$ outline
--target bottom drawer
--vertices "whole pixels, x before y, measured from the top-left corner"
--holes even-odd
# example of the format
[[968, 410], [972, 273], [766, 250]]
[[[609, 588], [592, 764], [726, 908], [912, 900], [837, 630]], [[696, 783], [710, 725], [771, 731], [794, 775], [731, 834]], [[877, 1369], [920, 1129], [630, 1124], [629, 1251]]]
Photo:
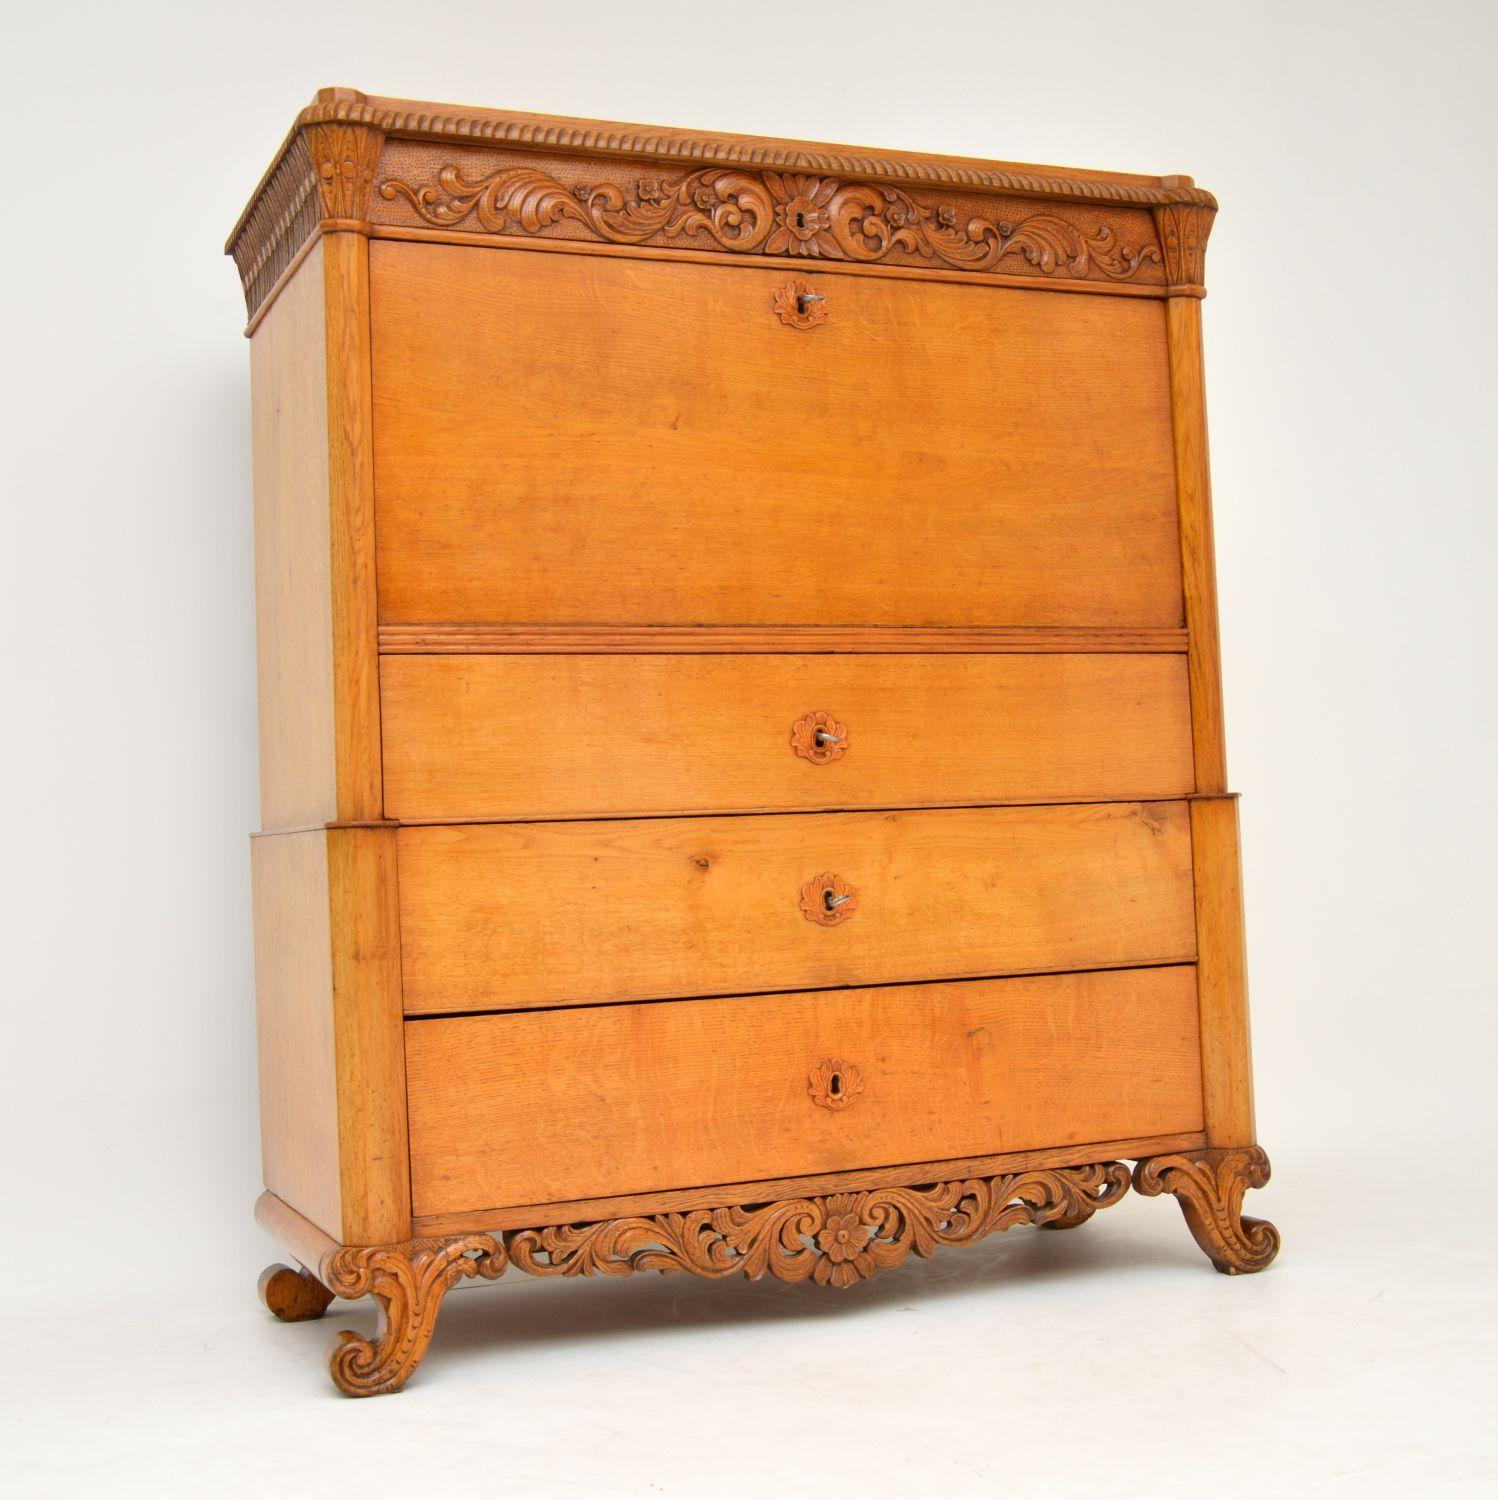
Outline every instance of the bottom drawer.
[[406, 1042], [414, 1212], [428, 1215], [1198, 1131], [1203, 1124], [1195, 968], [1174, 967], [407, 1021]]

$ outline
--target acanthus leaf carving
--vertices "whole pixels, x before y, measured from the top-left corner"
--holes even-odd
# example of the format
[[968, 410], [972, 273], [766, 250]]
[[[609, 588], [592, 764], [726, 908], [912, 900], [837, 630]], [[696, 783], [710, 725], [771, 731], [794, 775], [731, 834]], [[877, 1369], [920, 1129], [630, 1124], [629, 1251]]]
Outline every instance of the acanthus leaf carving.
[[753, 1281], [767, 1275], [786, 1281], [845, 1287], [899, 1264], [912, 1254], [929, 1258], [939, 1247], [965, 1245], [1019, 1224], [1083, 1218], [1121, 1198], [1129, 1186], [1129, 1170], [1119, 1162], [1036, 1170], [915, 1187], [888, 1187], [787, 1200], [758, 1206], [739, 1206], [511, 1232], [504, 1237], [515, 1268], [542, 1276], [628, 1275], [638, 1271], [685, 1272], [714, 1279], [740, 1274]]
[[1269, 1266], [1279, 1253], [1281, 1239], [1275, 1225], [1241, 1214], [1246, 1189], [1264, 1187], [1270, 1179], [1270, 1165], [1266, 1153], [1258, 1146], [1242, 1148], [1205, 1148], [1197, 1151], [1152, 1157], [1137, 1163], [1134, 1173], [1134, 1187], [1142, 1196], [1175, 1195], [1191, 1234], [1219, 1272], [1232, 1275], [1257, 1272]]
[[1129, 281], [1146, 264], [1161, 262], [1160, 248], [1152, 242], [1130, 249], [1106, 223], [1087, 233], [1058, 214], [1042, 212], [1011, 221], [962, 212], [953, 202], [922, 203], [909, 193], [889, 185], [802, 174], [705, 168], [676, 179], [641, 179], [632, 197], [616, 184], [579, 183], [570, 188], [550, 173], [531, 166], [502, 168], [476, 180], [466, 179], [456, 165], [440, 167], [435, 185], [416, 186], [400, 177], [386, 178], [378, 189], [385, 201], [404, 200], [427, 225], [453, 229], [471, 221], [485, 234], [539, 233], [566, 220], [603, 242], [626, 245], [673, 241], [737, 252], [875, 264], [897, 252], [936, 265], [976, 272], [991, 272], [1016, 259], [1043, 276]]
[[379, 1309], [375, 1338], [371, 1340], [346, 1330], [336, 1335], [328, 1347], [328, 1370], [336, 1385], [348, 1395], [384, 1394], [400, 1390], [419, 1364], [431, 1340], [443, 1297], [462, 1279], [477, 1276], [495, 1280], [509, 1263], [502, 1240], [487, 1234], [472, 1234], [445, 1240], [420, 1240], [392, 1247], [340, 1247], [322, 1262], [320, 1281], [335, 1295], [347, 1298], [374, 1297]]
[[1154, 216], [1168, 282], [1171, 287], [1200, 287], [1204, 281], [1205, 249], [1215, 215], [1213, 208], [1192, 204], [1172, 203], [1155, 207]]
[[[418, 1366], [430, 1342], [443, 1297], [465, 1277], [497, 1278], [510, 1267], [540, 1277], [627, 1276], [640, 1272], [687, 1273], [715, 1280], [738, 1275], [844, 1288], [940, 1248], [967, 1245], [1022, 1223], [1047, 1228], [1074, 1227], [1124, 1197], [1131, 1184], [1130, 1170], [1118, 1161], [1033, 1169], [914, 1186], [883, 1186], [739, 1205], [441, 1238], [423, 1238], [383, 1247], [333, 1247], [322, 1258], [316, 1276], [272, 1266], [261, 1283], [299, 1278], [298, 1286], [284, 1286], [278, 1315], [317, 1316], [331, 1296], [375, 1298], [380, 1312], [374, 1339], [340, 1332], [328, 1349], [332, 1380], [347, 1394], [359, 1396], [398, 1391]], [[1192, 1233], [1220, 1271], [1263, 1270], [1276, 1256], [1281, 1240], [1272, 1225], [1240, 1215], [1245, 1190], [1266, 1184], [1270, 1171], [1264, 1151], [1256, 1147], [1188, 1151], [1139, 1160], [1131, 1183], [1145, 1197], [1168, 1193], [1178, 1197]], [[849, 1063], [828, 1059], [820, 1068], [850, 1071]]]
[[372, 188], [384, 142], [383, 133], [364, 125], [336, 123], [309, 126], [306, 135], [324, 218], [336, 221], [359, 222], [367, 220]]

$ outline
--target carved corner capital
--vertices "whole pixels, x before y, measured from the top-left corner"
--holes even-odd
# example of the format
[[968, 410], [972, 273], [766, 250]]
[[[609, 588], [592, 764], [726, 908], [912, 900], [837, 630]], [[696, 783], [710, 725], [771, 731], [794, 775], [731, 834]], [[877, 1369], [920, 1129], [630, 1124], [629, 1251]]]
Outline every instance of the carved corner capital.
[[1176, 202], [1154, 206], [1153, 213], [1168, 282], [1168, 293], [1172, 295], [1203, 295], [1205, 290], [1204, 277], [1205, 250], [1216, 212], [1215, 207], [1200, 204]]
[[1144, 1198], [1168, 1194], [1176, 1196], [1191, 1234], [1218, 1271], [1227, 1274], [1248, 1274], [1266, 1269], [1277, 1256], [1282, 1241], [1274, 1224], [1241, 1215], [1246, 1190], [1265, 1186], [1270, 1178], [1270, 1161], [1261, 1147], [1241, 1148], [1214, 1148], [1148, 1158], [1137, 1163], [1133, 1176], [1134, 1189]]
[[354, 102], [332, 101], [317, 105], [317, 118], [300, 119], [230, 234], [226, 250], [236, 261], [249, 313], [253, 319], [319, 232], [338, 229], [369, 233], [372, 189], [385, 141], [385, 132], [367, 123], [338, 117], [361, 107]]
[[323, 227], [369, 227], [369, 208], [375, 176], [384, 144], [384, 133], [370, 125], [343, 121], [307, 124], [303, 127], [322, 209]]

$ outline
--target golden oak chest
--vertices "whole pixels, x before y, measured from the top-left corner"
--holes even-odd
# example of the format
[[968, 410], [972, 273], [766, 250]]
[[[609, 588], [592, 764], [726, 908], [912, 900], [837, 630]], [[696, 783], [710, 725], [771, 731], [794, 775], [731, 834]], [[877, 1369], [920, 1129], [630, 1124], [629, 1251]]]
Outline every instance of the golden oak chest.
[[424, 1354], [442, 1297], [460, 1278], [660, 1270], [852, 1285], [903, 1260], [1021, 1223], [1073, 1228], [1126, 1192], [1171, 1193], [1219, 1270], [1260, 1270], [1279, 1248], [1273, 1226], [1240, 1216], [1244, 1190], [1268, 1180], [1252, 1117], [1235, 806], [1225, 776], [1200, 344], [1203, 251], [1216, 204], [1187, 178], [1079, 172], [468, 110], [325, 90], [299, 117], [229, 241], [247, 292], [252, 356], [263, 830], [252, 840], [265, 1184], [257, 1213], [301, 1266], [267, 1271], [261, 1294], [281, 1318], [319, 1317], [333, 1295], [374, 1297], [384, 1312], [374, 1339], [341, 1334], [329, 1354], [334, 1381], [355, 1395], [399, 1389]]

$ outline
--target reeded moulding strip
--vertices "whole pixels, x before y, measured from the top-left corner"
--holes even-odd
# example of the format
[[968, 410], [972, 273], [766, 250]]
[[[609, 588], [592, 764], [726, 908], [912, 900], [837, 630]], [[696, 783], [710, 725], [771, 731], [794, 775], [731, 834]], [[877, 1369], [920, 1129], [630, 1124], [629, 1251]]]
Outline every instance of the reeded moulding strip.
[[353, 89], [323, 89], [319, 98], [300, 112], [229, 235], [230, 244], [241, 234], [283, 160], [306, 128], [321, 125], [353, 125], [373, 128], [388, 138], [532, 148], [554, 152], [695, 165], [720, 164], [833, 174], [912, 185], [941, 186], [1030, 197], [1146, 206], [1178, 203], [1217, 207], [1215, 198], [1187, 177], [1101, 172], [923, 153], [893, 152], [838, 144], [542, 115], [365, 95]]
[[378, 628], [381, 654], [627, 654], [682, 653], [705, 654], [767, 653], [771, 654], [985, 652], [1186, 653], [1189, 639], [1184, 628], [741, 625], [627, 625], [383, 624]]

